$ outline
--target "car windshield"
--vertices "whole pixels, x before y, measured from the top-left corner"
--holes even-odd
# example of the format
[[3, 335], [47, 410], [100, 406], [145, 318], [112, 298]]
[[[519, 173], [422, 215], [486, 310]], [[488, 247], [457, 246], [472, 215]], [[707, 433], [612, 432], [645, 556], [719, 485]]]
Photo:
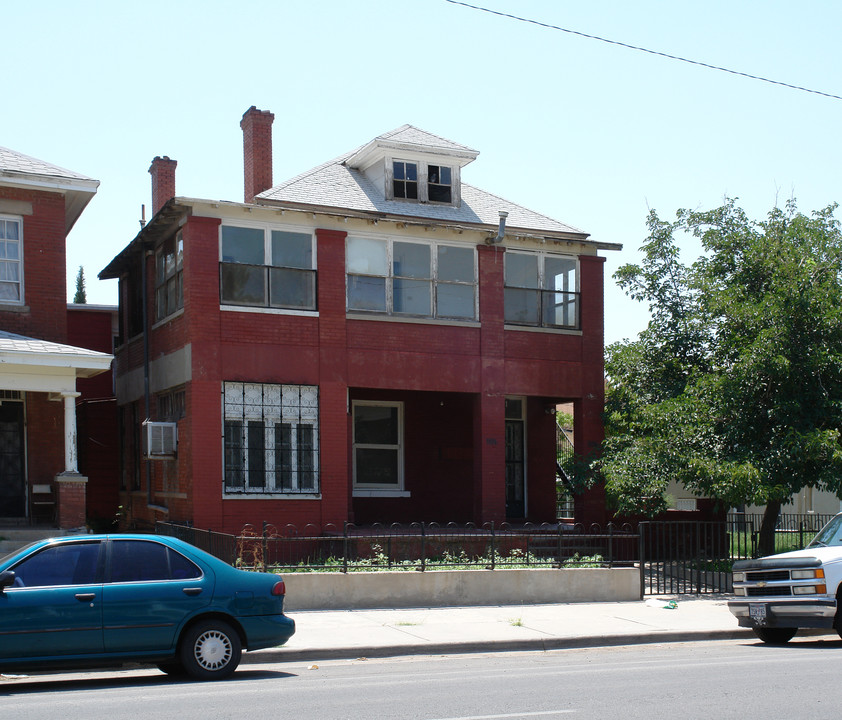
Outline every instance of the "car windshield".
[[820, 530], [808, 546], [809, 547], [842, 546], [842, 513], [831, 519], [831, 521]]

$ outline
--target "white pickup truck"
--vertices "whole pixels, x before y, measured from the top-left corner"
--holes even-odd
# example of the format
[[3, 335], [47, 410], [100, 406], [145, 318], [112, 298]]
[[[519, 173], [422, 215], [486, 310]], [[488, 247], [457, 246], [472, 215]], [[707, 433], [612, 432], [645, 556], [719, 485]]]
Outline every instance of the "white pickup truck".
[[799, 628], [817, 628], [836, 629], [842, 637], [842, 615], [836, 615], [840, 604], [842, 577], [842, 512], [833, 518], [815, 537], [805, 549], [756, 559], [736, 561], [733, 565], [733, 582], [735, 598], [728, 602], [729, 609], [736, 617], [740, 626], [750, 627], [763, 642], [775, 644], [786, 643], [794, 636]]

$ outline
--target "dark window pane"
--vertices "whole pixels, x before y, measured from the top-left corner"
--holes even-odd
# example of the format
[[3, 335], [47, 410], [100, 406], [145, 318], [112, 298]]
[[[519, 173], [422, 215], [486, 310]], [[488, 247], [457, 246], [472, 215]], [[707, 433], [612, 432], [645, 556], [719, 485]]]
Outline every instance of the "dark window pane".
[[297, 441], [298, 445], [297, 452], [299, 489], [313, 490], [315, 487], [315, 439], [314, 426], [307, 424], [302, 424], [297, 427]]
[[36, 587], [93, 584], [97, 579], [97, 564], [100, 542], [87, 542], [49, 547], [26, 559], [12, 568], [16, 574], [16, 583], [28, 587]]
[[402, 277], [427, 279], [431, 277], [431, 250], [429, 245], [414, 243], [395, 242], [393, 246], [393, 275]]
[[398, 407], [380, 406], [356, 405], [354, 411], [354, 442], [358, 444], [368, 444], [397, 445], [399, 433], [398, 418]]
[[538, 325], [540, 320], [540, 304], [539, 291], [513, 288], [504, 288], [504, 314], [506, 322], [523, 324]]
[[273, 230], [271, 234], [272, 250], [271, 263], [275, 266], [306, 269], [312, 269], [312, 240], [309, 234]]
[[406, 179], [412, 182], [417, 182], [418, 177], [417, 172], [417, 165], [414, 163], [405, 163], [406, 169]]
[[225, 438], [225, 483], [227, 488], [243, 488], [245, 483], [244, 464], [243, 421], [225, 419]]
[[264, 233], [263, 229], [226, 226], [222, 226], [222, 261], [259, 265], [265, 264]]
[[408, 199], [418, 199], [418, 192], [417, 183], [413, 182], [406, 184], [405, 197]]
[[137, 582], [170, 579], [168, 548], [160, 543], [144, 541], [124, 540], [112, 541], [110, 558], [111, 572], [111, 582], [115, 583], [126, 582]]
[[257, 487], [261, 488], [265, 486], [265, 428], [262, 421], [249, 421], [247, 425], [248, 429], [248, 447], [247, 451], [248, 463], [248, 483], [250, 487]]
[[475, 282], [474, 249], [468, 248], [445, 246], [438, 246], [437, 251], [438, 264], [437, 277], [439, 281]]
[[426, 316], [431, 316], [431, 285], [430, 281], [395, 278], [393, 282], [393, 312], [398, 313]]
[[284, 268], [269, 268], [270, 294], [270, 306], [274, 307], [307, 309], [314, 310], [316, 305], [315, 298], [315, 271], [309, 270], [296, 270]]
[[266, 306], [265, 277], [265, 268], [247, 265], [231, 264], [221, 264], [221, 302], [245, 305], [260, 306]]
[[357, 448], [356, 453], [356, 483], [363, 485], [388, 485], [397, 486], [399, 481], [398, 472], [398, 450], [386, 449], [373, 449]]
[[202, 571], [196, 565], [180, 554], [169, 548], [168, 552], [170, 560], [170, 573], [172, 579], [191, 579], [201, 577]]
[[505, 285], [509, 287], [530, 288], [538, 289], [538, 256], [536, 255], [521, 253], [506, 253], [505, 260]]
[[438, 283], [436, 292], [437, 309], [436, 313], [437, 317], [467, 319], [475, 319], [475, 306], [474, 285], [469, 285]]
[[275, 452], [276, 482], [279, 489], [285, 490], [289, 490], [293, 488], [292, 476], [293, 474], [292, 457], [292, 426], [288, 423], [280, 423], [275, 425]]
[[430, 184], [428, 189], [430, 201], [434, 202], [451, 203], [451, 188], [448, 186]]
[[365, 310], [386, 311], [386, 277], [372, 277], [348, 275], [348, 309], [353, 310]]

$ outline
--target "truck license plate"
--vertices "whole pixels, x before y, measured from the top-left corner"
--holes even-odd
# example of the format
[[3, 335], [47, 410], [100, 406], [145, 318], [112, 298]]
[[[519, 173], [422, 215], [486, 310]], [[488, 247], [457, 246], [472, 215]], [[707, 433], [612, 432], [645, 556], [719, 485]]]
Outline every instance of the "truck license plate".
[[765, 621], [767, 615], [766, 608], [766, 604], [749, 604], [749, 613], [751, 618], [758, 621]]

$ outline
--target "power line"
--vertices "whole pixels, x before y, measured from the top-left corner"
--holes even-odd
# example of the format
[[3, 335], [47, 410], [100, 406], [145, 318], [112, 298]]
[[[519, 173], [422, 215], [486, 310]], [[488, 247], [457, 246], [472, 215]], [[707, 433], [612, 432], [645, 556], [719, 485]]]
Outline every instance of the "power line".
[[522, 17], [474, 5], [458, 0], [445, 0], [449, 3], [530, 24], [614, 45], [710, 69], [716, 70], [743, 77], [822, 96], [838, 100], [842, 100], [841, 96], [746, 73], [707, 63], [665, 53], [630, 44], [601, 37]]

